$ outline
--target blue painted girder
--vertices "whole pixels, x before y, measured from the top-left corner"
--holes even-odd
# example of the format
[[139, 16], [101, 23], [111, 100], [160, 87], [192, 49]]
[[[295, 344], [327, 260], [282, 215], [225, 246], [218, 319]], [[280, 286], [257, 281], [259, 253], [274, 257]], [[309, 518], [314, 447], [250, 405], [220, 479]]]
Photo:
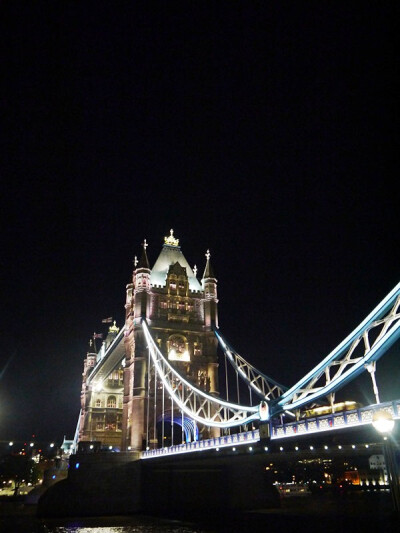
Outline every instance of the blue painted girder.
[[347, 354], [352, 344], [363, 336], [373, 323], [382, 319], [391, 313], [400, 295], [400, 282], [379, 304], [350, 335], [341, 342], [325, 359], [287, 391], [271, 406], [271, 415], [278, 414], [283, 411], [300, 407], [339, 389], [352, 380], [365, 370], [365, 365], [380, 358], [400, 336], [400, 314], [395, 315], [393, 322], [381, 339], [372, 346], [359, 361], [355, 363], [347, 370], [337, 378], [328, 383], [315, 392], [292, 402], [294, 395], [305, 390], [312, 380], [320, 376], [335, 362], [339, 363]]

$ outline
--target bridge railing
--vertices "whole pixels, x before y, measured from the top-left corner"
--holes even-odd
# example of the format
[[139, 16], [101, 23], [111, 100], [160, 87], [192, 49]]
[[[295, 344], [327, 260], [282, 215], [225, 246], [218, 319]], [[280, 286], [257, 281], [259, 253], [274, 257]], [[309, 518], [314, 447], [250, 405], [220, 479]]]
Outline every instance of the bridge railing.
[[181, 444], [162, 448], [143, 451], [140, 458], [144, 459], [170, 455], [179, 454], [190, 452], [203, 451], [209, 449], [221, 448], [225, 447], [250, 443], [254, 443], [259, 441], [259, 429], [246, 432], [236, 433], [238, 434], [228, 435]]

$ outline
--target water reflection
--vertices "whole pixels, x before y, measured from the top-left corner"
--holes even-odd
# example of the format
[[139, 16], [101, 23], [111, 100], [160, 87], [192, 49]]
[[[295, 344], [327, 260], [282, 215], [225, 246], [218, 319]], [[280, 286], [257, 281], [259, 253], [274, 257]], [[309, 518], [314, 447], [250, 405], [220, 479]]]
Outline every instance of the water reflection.
[[42, 525], [41, 532], [44, 533], [205, 533], [203, 530], [180, 523], [167, 523], [144, 518], [131, 520], [136, 523], [121, 525], [91, 525], [79, 523], [70, 523], [63, 525]]
[[28, 513], [21, 510], [18, 514], [4, 511], [0, 506], [0, 532], [3, 533], [206, 533], [206, 530], [193, 523], [174, 520], [157, 519], [157, 518], [139, 515], [127, 516], [101, 517], [72, 518], [56, 519], [40, 519], [36, 517], [33, 511]]
[[198, 529], [192, 529], [185, 526], [181, 527], [174, 527], [158, 524], [151, 525], [119, 526], [115, 527], [111, 526], [92, 527], [70, 526], [62, 526], [50, 528], [46, 526], [43, 530], [43, 532], [54, 533], [202, 533], [202, 531]]

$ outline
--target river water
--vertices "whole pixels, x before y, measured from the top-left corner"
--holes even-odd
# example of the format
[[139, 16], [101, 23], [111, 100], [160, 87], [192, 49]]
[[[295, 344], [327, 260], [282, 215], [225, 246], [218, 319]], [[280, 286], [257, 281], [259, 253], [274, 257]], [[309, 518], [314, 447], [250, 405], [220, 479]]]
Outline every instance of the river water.
[[365, 533], [380, 531], [387, 533], [400, 533], [399, 515], [393, 515], [391, 499], [389, 493], [350, 493], [339, 497], [325, 496], [282, 500], [282, 507], [278, 509], [267, 509], [232, 516], [232, 512], [225, 515], [222, 508], [218, 516], [200, 516], [197, 522], [191, 521], [163, 519], [141, 515], [52, 519], [37, 519], [35, 506], [12, 505], [0, 503], [0, 533], [237, 533], [276, 533], [280, 532], [291, 533], [354, 533], [359, 531]]
[[33, 513], [27, 512], [22, 512], [19, 514], [0, 516], [0, 532], [3, 533], [159, 533], [209, 533], [209, 530], [198, 527], [194, 524], [180, 521], [166, 520], [144, 516], [114, 517], [81, 518], [71, 519], [49, 520], [38, 519]]

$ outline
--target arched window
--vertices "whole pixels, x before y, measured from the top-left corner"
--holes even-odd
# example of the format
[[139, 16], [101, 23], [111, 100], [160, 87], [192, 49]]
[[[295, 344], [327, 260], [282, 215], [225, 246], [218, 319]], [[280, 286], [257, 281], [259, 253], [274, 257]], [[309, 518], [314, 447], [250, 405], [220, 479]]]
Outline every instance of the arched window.
[[96, 407], [101, 407], [101, 399], [96, 399], [95, 406]]
[[115, 408], [116, 406], [116, 397], [114, 396], [109, 396], [107, 400], [107, 408]]
[[189, 362], [190, 360], [186, 338], [181, 335], [174, 334], [170, 336], [167, 343], [168, 347], [168, 359], [175, 361], [185, 361]]

